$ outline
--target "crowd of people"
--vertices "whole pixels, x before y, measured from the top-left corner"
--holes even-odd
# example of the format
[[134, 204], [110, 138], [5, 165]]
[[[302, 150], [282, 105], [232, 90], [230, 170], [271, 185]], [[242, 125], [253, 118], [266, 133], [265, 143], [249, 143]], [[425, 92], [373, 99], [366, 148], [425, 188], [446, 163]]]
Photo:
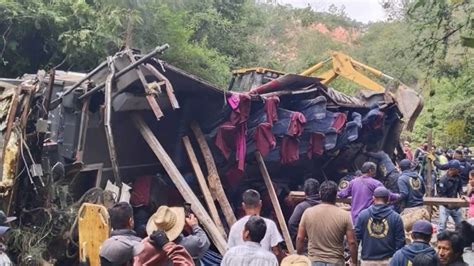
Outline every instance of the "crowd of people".
[[[399, 266], [446, 265], [453, 266], [474, 265], [474, 261], [464, 261], [463, 252], [471, 249], [474, 238], [474, 173], [464, 150], [455, 150], [447, 159], [443, 153], [434, 155], [422, 147], [413, 154], [405, 147], [406, 158], [395, 164], [384, 152], [365, 152], [371, 159], [363, 164], [360, 171], [342, 185], [330, 180], [320, 183], [317, 179], [307, 178], [304, 183], [305, 199], [294, 207], [293, 213], [287, 222], [291, 239], [296, 247], [296, 254], [290, 254], [274, 220], [261, 217], [262, 201], [259, 191], [252, 189], [246, 190], [242, 196], [242, 208], [245, 215], [230, 227], [227, 242], [227, 251], [219, 261], [220, 265], [254, 265], [258, 266], [289, 265], [333, 266], [352, 265], [384, 265]], [[210, 250], [211, 242], [194, 214], [183, 207], [160, 206], [144, 225], [145, 238], [135, 232], [134, 208], [128, 202], [119, 202], [108, 210], [112, 230], [110, 236], [100, 247], [100, 265], [202, 265], [203, 258]], [[462, 198], [470, 203], [466, 212], [457, 205], [443, 204], [439, 206], [438, 222], [431, 220], [431, 213], [423, 203], [423, 198], [428, 192], [426, 178], [433, 178], [435, 196], [447, 198]], [[0, 239], [8, 230], [8, 224], [15, 219], [0, 212]], [[0, 265], [12, 265], [3, 246], [0, 246]], [[432, 162], [434, 178], [426, 175], [425, 166]], [[345, 198], [351, 198], [350, 206], [336, 202]], [[452, 217], [455, 227], [446, 228], [448, 217]]]
[[[259, 191], [247, 189], [242, 196], [242, 205], [245, 215], [231, 226], [228, 237], [227, 250], [220, 265], [254, 265], [258, 266], [289, 265], [335, 266], [344, 265], [391, 265], [395, 266], [418, 265], [469, 265], [463, 258], [464, 249], [471, 246], [474, 236], [473, 226], [474, 170], [468, 172], [467, 192], [463, 192], [460, 172], [464, 170], [457, 159], [448, 160], [445, 174], [438, 181], [437, 195], [444, 197], [463, 197], [470, 201], [469, 219], [459, 216], [460, 208], [440, 205], [439, 224], [432, 224], [428, 210], [423, 204], [423, 197], [427, 191], [423, 176], [416, 169], [416, 163], [405, 158], [393, 168], [385, 167], [385, 179], [376, 179], [378, 165], [370, 160], [362, 165], [360, 175], [354, 178], [342, 190], [336, 182], [329, 180], [320, 183], [315, 179], [307, 179], [304, 184], [305, 200], [297, 205], [288, 221], [289, 234], [296, 245], [296, 254], [287, 254], [283, 239], [274, 220], [261, 217], [262, 201]], [[128, 261], [132, 265], [199, 265], [201, 259], [211, 244], [204, 231], [199, 227], [197, 219], [192, 214], [186, 215], [183, 208], [161, 206], [148, 222], [146, 230], [149, 236], [141, 240], [133, 234], [133, 209], [126, 203], [118, 203], [109, 211], [113, 230], [112, 237], [103, 243], [100, 254], [103, 265], [125, 265]], [[458, 227], [454, 230], [446, 230], [444, 212], [451, 216]], [[336, 202], [338, 198], [351, 198], [350, 211]], [[386, 186], [397, 185], [393, 191]]]

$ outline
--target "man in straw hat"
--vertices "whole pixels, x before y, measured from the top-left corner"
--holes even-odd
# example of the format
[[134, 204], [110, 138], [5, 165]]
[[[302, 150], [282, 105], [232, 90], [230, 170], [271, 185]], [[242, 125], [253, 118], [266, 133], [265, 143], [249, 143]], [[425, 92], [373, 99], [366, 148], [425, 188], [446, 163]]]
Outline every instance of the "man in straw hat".
[[6, 253], [6, 247], [4, 244], [4, 237], [6, 233], [11, 229], [8, 225], [9, 223], [14, 221], [15, 219], [16, 221], [16, 217], [11, 216], [11, 217], [6, 216], [4, 212], [0, 210], [0, 265], [4, 266], [8, 266], [13, 265], [13, 264]]
[[263, 218], [253, 215], [248, 218], [244, 226], [244, 229], [242, 233], [243, 243], [229, 249], [224, 256], [220, 266], [245, 266], [249, 265], [258, 266], [278, 266], [278, 261], [274, 254], [262, 247], [260, 243], [266, 234], [267, 229], [267, 225]]
[[[210, 243], [209, 239], [203, 229], [199, 226], [198, 221], [194, 214], [190, 214], [186, 217], [184, 207], [169, 207], [164, 205], [159, 207], [157, 211], [152, 215], [148, 221], [146, 228], [147, 234], [151, 235], [155, 230], [160, 229], [165, 232], [169, 240], [184, 247], [189, 253], [197, 265], [199, 265], [199, 261], [207, 250], [209, 249]], [[190, 234], [184, 237], [183, 230]]]
[[101, 266], [112, 265], [131, 265], [133, 257], [141, 252], [140, 245], [139, 246], [141, 240], [132, 229], [134, 227], [132, 206], [126, 202], [118, 202], [113, 207], [108, 210], [110, 218], [110, 222], [112, 229], [110, 237], [101, 246], [99, 255], [100, 255]]

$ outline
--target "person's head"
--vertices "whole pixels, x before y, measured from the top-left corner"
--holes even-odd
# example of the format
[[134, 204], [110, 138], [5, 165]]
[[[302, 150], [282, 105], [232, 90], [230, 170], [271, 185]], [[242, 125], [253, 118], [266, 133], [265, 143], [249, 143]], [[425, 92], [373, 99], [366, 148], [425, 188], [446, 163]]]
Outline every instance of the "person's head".
[[428, 143], [424, 143], [422, 146], [422, 149], [425, 151], [429, 150], [428, 149]]
[[416, 241], [421, 241], [427, 243], [431, 241], [433, 230], [432, 224], [429, 222], [425, 220], [419, 220], [414, 223], [412, 227], [412, 231], [411, 235], [413, 240]]
[[404, 147], [409, 147], [410, 145], [411, 144], [407, 141], [404, 141]]
[[402, 160], [401, 160], [399, 164], [401, 172], [402, 171], [408, 170], [412, 169], [412, 162], [408, 159], [404, 159]]
[[318, 180], [312, 178], [308, 178], [304, 183], [304, 191], [306, 196], [315, 196], [319, 194], [319, 192], [320, 184]]
[[383, 186], [379, 186], [374, 190], [373, 197], [374, 204], [387, 204], [389, 199], [389, 191], [384, 187]]
[[462, 149], [457, 149], [454, 151], [453, 158], [453, 159], [460, 160], [463, 158], [463, 154]]
[[440, 261], [442, 265], [446, 265], [453, 262], [457, 260], [462, 256], [463, 252], [463, 240], [460, 234], [457, 232], [448, 231], [446, 230], [437, 235], [437, 250]]
[[474, 186], [474, 170], [471, 170], [469, 173], [469, 183], [473, 188]]
[[252, 215], [246, 223], [244, 227], [243, 233], [243, 239], [246, 241], [250, 241], [258, 243], [263, 239], [266, 233], [267, 227], [265, 221], [260, 217], [253, 215]]
[[118, 203], [117, 203], [108, 210], [109, 215], [112, 229], [114, 230], [125, 229], [131, 229], [134, 227], [133, 212], [132, 206], [129, 203], [125, 202], [120, 202]]
[[366, 162], [362, 165], [361, 170], [362, 174], [365, 174], [363, 175], [374, 177], [376, 174], [377, 167], [375, 163], [371, 162]]
[[412, 263], [413, 266], [438, 266], [439, 264], [439, 260], [436, 254], [426, 253], [420, 253], [416, 255], [413, 260]]
[[461, 165], [459, 161], [455, 159], [448, 162], [448, 167], [449, 167], [447, 172], [448, 176], [454, 177], [455, 176], [459, 175], [459, 172], [461, 168]]
[[243, 197], [242, 206], [246, 213], [248, 212], [252, 212], [255, 214], [259, 214], [261, 209], [262, 203], [261, 199], [260, 194], [259, 192], [253, 189], [247, 189], [243, 194], [242, 199]]
[[326, 203], [335, 204], [337, 196], [337, 192], [338, 188], [337, 184], [333, 181], [329, 180], [323, 182], [320, 187], [320, 195], [321, 201]]
[[169, 240], [174, 241], [182, 233], [186, 223], [185, 220], [186, 215], [183, 207], [170, 207], [165, 205], [161, 205], [156, 211], [148, 220], [146, 227], [146, 231], [148, 235], [151, 235], [154, 231], [159, 230], [163, 230], [166, 234]]

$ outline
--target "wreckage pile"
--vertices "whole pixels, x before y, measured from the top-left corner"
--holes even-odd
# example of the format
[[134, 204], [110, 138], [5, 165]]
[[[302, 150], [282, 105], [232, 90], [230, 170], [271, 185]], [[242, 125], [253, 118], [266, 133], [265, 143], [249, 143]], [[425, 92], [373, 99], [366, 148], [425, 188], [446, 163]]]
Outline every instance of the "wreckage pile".
[[[3, 139], [2, 176], [3, 208], [19, 217], [18, 232], [11, 247], [17, 256], [18, 263], [47, 261], [73, 264], [77, 260], [78, 240], [75, 223], [78, 208], [84, 201], [108, 205], [115, 199], [130, 200], [138, 208], [150, 216], [161, 204], [173, 205], [192, 202], [191, 208], [206, 229], [217, 251], [224, 253], [226, 232], [238, 215], [241, 191], [249, 187], [257, 188], [270, 198], [282, 230], [285, 225], [278, 199], [299, 186], [308, 175], [321, 179], [338, 179], [349, 172], [355, 171], [366, 158], [361, 151], [365, 147], [384, 150], [391, 154], [397, 149], [403, 124], [396, 100], [387, 93], [373, 93], [358, 97], [350, 97], [321, 84], [319, 79], [291, 74], [268, 75], [264, 79], [256, 72], [249, 73], [255, 80], [243, 79], [232, 82], [231, 88], [239, 87], [241, 92], [225, 91], [153, 57], [167, 49], [167, 44], [145, 55], [138, 54], [136, 50], [126, 49], [110, 57], [88, 74], [74, 73], [51, 70], [47, 76], [43, 71], [14, 80], [2, 80], [0, 105]], [[103, 190], [107, 187], [116, 187], [115, 194]]]

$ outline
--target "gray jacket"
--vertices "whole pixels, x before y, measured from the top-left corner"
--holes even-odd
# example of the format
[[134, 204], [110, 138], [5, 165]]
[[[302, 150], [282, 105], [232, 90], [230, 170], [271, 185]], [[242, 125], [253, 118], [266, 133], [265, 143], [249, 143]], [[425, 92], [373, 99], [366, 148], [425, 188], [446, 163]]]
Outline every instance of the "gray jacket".
[[198, 225], [194, 225], [192, 228], [192, 233], [188, 236], [184, 236], [182, 233], [174, 242], [184, 247], [195, 261], [203, 257], [204, 253], [208, 250], [210, 246], [210, 242], [208, 237], [203, 229]]

